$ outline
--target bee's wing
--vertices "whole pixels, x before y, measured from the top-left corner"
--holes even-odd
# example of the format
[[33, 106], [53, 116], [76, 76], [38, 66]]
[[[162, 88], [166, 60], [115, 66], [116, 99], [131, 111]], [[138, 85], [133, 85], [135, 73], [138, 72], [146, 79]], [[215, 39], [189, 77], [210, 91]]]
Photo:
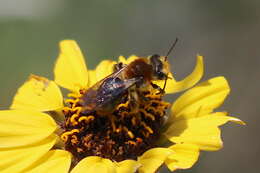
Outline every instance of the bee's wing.
[[[117, 82], [115, 86], [109, 90], [104, 87], [105, 83], [106, 84], [110, 85], [117, 81], [112, 81], [109, 79], [115, 79], [124, 71], [127, 66], [124, 66], [124, 67], [117, 71], [111, 74], [99, 81], [87, 90], [85, 94], [83, 95], [81, 99], [82, 103], [81, 104], [89, 109], [95, 110], [98, 106], [100, 109], [103, 105], [108, 104], [115, 99], [124, 92], [130, 87], [136, 83], [140, 79], [131, 79], [123, 81]], [[102, 85], [103, 87], [100, 86]]]
[[124, 67], [117, 71], [116, 71], [102, 79], [96, 83], [87, 90], [87, 92], [90, 90], [97, 90], [100, 86], [101, 84], [102, 86], [103, 82], [109, 78], [114, 78], [120, 75], [127, 67], [127, 65], [124, 66]]
[[121, 80], [121, 82], [117, 83], [115, 87], [112, 87], [112, 89], [108, 89], [106, 88], [102, 91], [97, 93], [97, 97], [96, 108], [98, 110], [102, 110], [113, 111], [116, 106], [121, 102], [124, 97], [125, 94], [127, 94], [129, 88], [135, 84], [140, 81], [140, 78], [134, 78], [126, 80]]
[[[117, 85], [113, 85], [113, 86], [110, 90], [109, 87], [104, 87], [102, 91], [98, 92], [98, 96], [97, 97], [100, 101], [98, 105], [96, 106], [102, 107], [103, 105], [110, 104], [114, 104], [122, 99], [122, 97], [126, 92], [127, 94], [127, 90], [141, 80], [141, 78], [131, 78], [133, 79], [121, 80], [120, 81], [120, 82], [113, 81], [115, 82], [113, 83]], [[110, 85], [109, 83], [108, 85]]]

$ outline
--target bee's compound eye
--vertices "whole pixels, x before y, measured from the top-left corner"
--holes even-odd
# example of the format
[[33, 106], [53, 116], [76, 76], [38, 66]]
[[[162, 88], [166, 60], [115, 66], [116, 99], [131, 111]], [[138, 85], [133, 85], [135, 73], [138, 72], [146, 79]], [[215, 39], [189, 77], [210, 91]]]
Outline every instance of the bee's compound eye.
[[167, 75], [164, 73], [160, 71], [156, 73], [156, 75], [159, 80], [163, 80], [167, 78]]
[[156, 62], [160, 61], [160, 56], [157, 54], [155, 54], [150, 57], [152, 63], [158, 63]]
[[159, 71], [163, 68], [163, 64], [160, 59], [160, 56], [156, 54], [152, 56], [151, 55], [150, 61], [151, 59], [151, 64], [153, 67], [155, 71]]
[[153, 67], [153, 72], [156, 78], [160, 80], [166, 79], [167, 76], [162, 72], [163, 68], [163, 64], [161, 60], [159, 55], [156, 54], [150, 57], [151, 63], [151, 64]]

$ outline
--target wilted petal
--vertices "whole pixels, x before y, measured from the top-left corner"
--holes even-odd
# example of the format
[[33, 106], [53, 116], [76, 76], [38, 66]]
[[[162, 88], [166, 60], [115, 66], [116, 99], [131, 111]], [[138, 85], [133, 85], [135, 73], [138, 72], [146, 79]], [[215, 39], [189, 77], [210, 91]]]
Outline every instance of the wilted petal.
[[54, 82], [47, 79], [46, 78], [34, 75], [31, 75], [29, 79], [19, 88], [13, 100], [13, 102], [10, 109], [32, 110], [41, 111], [48, 111], [55, 110], [59, 109], [63, 107], [63, 98], [60, 90], [58, 86]]

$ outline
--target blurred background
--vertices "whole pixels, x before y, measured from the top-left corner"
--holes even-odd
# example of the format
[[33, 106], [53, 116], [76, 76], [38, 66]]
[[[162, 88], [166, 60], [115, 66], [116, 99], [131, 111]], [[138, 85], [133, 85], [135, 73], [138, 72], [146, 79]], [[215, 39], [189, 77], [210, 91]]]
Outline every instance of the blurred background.
[[162, 1], [150, 0], [133, 0], [129, 1], [113, 0], [109, 1], [93, 0], [54, 0], [0, 0], [0, 77], [1, 81], [0, 88], [0, 109], [8, 108], [17, 89], [27, 78], [30, 73], [41, 75], [53, 79], [53, 66], [58, 53], [58, 41], [65, 39], [73, 39], [77, 40], [87, 59], [88, 68], [94, 68], [101, 59], [115, 59], [120, 55], [128, 56], [134, 54], [141, 56], [146, 56], [156, 53], [165, 55], [172, 42], [178, 37], [179, 41], [170, 57], [172, 68], [177, 78], [180, 79], [191, 72], [195, 63], [195, 58], [198, 53], [205, 57], [205, 73], [204, 80], [214, 76], [223, 75], [229, 80], [232, 90], [231, 95], [225, 103], [222, 108], [245, 121], [248, 126], [242, 127], [233, 123], [223, 127], [224, 148], [216, 153], [203, 152], [199, 160], [192, 169], [176, 171], [180, 173], [228, 173], [232, 172], [241, 173], [258, 173], [260, 168], [259, 160], [260, 148], [260, 125], [258, 125], [260, 121], [260, 50], [259, 46], [260, 38], [260, 0], [220, 0], [216, 1], [202, 0], [166, 0]]

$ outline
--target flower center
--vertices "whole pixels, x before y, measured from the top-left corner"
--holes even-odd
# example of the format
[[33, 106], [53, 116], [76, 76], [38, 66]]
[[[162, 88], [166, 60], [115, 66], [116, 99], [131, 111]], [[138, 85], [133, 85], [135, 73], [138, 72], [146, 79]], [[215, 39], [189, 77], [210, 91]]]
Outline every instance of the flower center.
[[61, 138], [65, 144], [65, 149], [71, 152], [77, 161], [78, 161], [88, 156], [98, 156], [117, 161], [121, 161], [127, 159], [135, 159], [147, 150], [156, 146], [156, 142], [160, 136], [160, 130], [163, 123], [166, 110], [170, 104], [166, 102], [162, 101], [162, 95], [158, 95], [154, 92], [148, 91], [142, 93], [142, 99], [138, 100], [138, 104], [134, 103], [135, 107], [131, 102], [127, 96], [116, 108], [113, 112], [109, 114], [101, 113], [94, 111], [91, 114], [81, 110], [83, 110], [80, 100], [81, 96], [86, 92], [81, 90], [80, 94], [69, 94], [70, 99], [66, 100], [68, 106], [63, 109], [65, 117], [65, 121], [63, 125], [64, 132], [62, 133]]

